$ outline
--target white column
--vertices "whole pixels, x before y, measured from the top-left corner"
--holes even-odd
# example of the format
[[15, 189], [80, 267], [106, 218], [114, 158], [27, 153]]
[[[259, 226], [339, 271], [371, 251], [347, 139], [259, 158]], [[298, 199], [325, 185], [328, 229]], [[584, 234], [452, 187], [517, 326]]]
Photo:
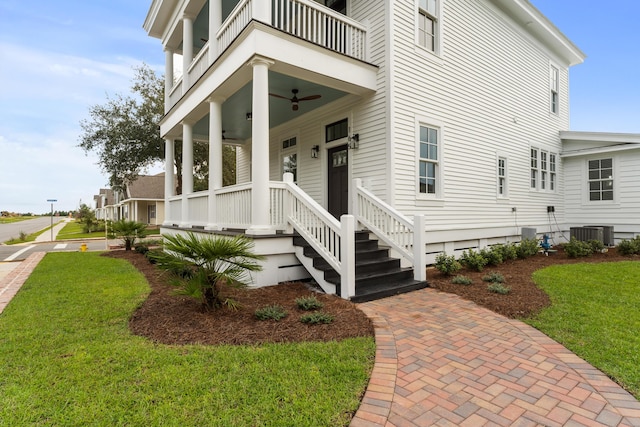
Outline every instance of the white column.
[[182, 183], [181, 226], [188, 226], [191, 222], [189, 217], [188, 200], [188, 196], [193, 193], [193, 125], [187, 122], [183, 122], [182, 173]]
[[183, 78], [182, 82], [183, 88], [183, 95], [189, 89], [190, 85], [189, 86], [188, 70], [193, 60], [193, 17], [184, 14], [183, 19]]
[[269, 159], [269, 108], [268, 69], [274, 63], [262, 57], [255, 57], [249, 64], [253, 69], [252, 131], [252, 225], [245, 233], [254, 235], [263, 234], [269, 234], [273, 232], [270, 226]]
[[216, 60], [220, 53], [218, 50], [218, 45], [216, 35], [222, 24], [222, 0], [209, 0], [209, 48], [211, 63]]
[[164, 189], [165, 217], [163, 225], [167, 226], [172, 224], [172, 220], [170, 212], [170, 204], [169, 199], [175, 195], [175, 177], [174, 173], [175, 153], [175, 140], [167, 138], [165, 141], [165, 174]]
[[222, 104], [225, 98], [219, 97], [213, 97], [208, 100], [210, 109], [209, 132], [209, 185], [208, 208], [208, 224], [206, 228], [210, 230], [219, 230], [216, 213], [217, 209], [216, 190], [222, 188], [222, 172], [223, 165], [222, 158], [223, 154], [222, 131]]
[[173, 87], [173, 83], [174, 77], [173, 73], [174, 65], [173, 56], [174, 54], [172, 50], [165, 48], [165, 113], [171, 108], [170, 101], [170, 94]]

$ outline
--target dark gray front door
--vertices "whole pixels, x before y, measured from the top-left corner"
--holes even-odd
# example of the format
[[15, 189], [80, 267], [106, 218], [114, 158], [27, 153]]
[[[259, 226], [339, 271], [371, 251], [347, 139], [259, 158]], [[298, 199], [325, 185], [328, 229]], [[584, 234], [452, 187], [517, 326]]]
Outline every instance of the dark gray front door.
[[347, 145], [333, 148], [328, 150], [328, 210], [335, 218], [339, 219], [341, 215], [348, 213], [348, 154]]

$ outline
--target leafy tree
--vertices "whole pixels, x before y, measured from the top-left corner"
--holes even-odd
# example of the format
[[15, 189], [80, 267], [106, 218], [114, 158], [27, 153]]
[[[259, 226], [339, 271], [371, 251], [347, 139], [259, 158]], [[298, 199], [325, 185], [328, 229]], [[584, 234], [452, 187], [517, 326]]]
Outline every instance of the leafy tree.
[[230, 238], [223, 237], [217, 238], [199, 237], [192, 233], [184, 235], [164, 235], [164, 252], [153, 254], [153, 259], [159, 267], [172, 272], [177, 278], [182, 293], [201, 300], [206, 309], [214, 309], [223, 305], [234, 308], [238, 303], [230, 299], [222, 300], [220, 293], [222, 285], [233, 286], [246, 286], [249, 272], [261, 270], [261, 266], [256, 262], [264, 257], [252, 253], [252, 241], [244, 236], [240, 235]]
[[95, 216], [95, 212], [91, 208], [85, 204], [81, 204], [78, 214], [78, 220], [83, 226], [83, 231], [86, 233], [90, 233], [96, 230], [98, 222]]
[[122, 219], [114, 222], [108, 227], [109, 234], [109, 238], [117, 238], [123, 241], [125, 245], [125, 250], [130, 251], [135, 243], [136, 239], [141, 239], [147, 236], [147, 228], [145, 224], [139, 222], [126, 220]]

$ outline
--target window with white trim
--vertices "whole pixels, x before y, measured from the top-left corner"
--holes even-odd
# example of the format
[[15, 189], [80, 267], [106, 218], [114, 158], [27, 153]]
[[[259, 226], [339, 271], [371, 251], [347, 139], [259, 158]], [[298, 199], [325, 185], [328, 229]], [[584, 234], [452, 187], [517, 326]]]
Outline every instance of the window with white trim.
[[437, 195], [438, 177], [440, 164], [439, 163], [439, 129], [423, 125], [419, 125], [419, 146], [418, 177], [418, 190], [420, 194]]
[[293, 173], [293, 181], [297, 183], [297, 138], [293, 137], [288, 139], [283, 140], [282, 145], [282, 152], [281, 156], [282, 162], [282, 173]]
[[555, 114], [559, 114], [559, 69], [553, 66], [550, 66], [550, 111]]
[[612, 158], [606, 158], [604, 159], [588, 160], [588, 175], [589, 197], [590, 201], [614, 201], [613, 180], [613, 162]]
[[530, 188], [533, 190], [552, 192], [556, 192], [557, 182], [557, 154], [555, 153], [540, 149], [535, 147], [531, 147], [530, 152]]
[[498, 197], [504, 198], [508, 196], [507, 181], [507, 159], [504, 157], [498, 157], [497, 164], [497, 191]]
[[417, 43], [426, 49], [431, 52], [438, 53], [439, 21], [439, 14], [440, 0], [418, 0], [418, 13], [417, 17], [418, 21], [417, 30]]

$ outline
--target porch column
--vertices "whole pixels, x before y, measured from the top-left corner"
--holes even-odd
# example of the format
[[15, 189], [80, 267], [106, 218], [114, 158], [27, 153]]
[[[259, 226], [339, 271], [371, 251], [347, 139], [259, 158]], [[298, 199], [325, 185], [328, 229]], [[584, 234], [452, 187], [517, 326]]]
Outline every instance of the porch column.
[[188, 196], [193, 193], [193, 123], [183, 122], [183, 138], [182, 181], [181, 226], [188, 226], [191, 222], [189, 216]]
[[193, 60], [193, 17], [186, 14], [183, 17], [183, 77], [182, 83], [183, 93], [186, 93], [190, 86], [188, 76], [188, 70]]
[[165, 141], [165, 169], [164, 192], [164, 197], [165, 203], [164, 207], [165, 211], [165, 217], [163, 225], [170, 225], [172, 220], [171, 215], [169, 199], [175, 195], [175, 177], [174, 173], [175, 153], [175, 140], [168, 138]]
[[222, 0], [210, 0], [209, 3], [209, 41], [210, 63], [212, 63], [219, 56], [218, 45], [216, 35], [222, 24]]
[[224, 98], [216, 96], [208, 99], [210, 109], [209, 132], [209, 185], [208, 208], [208, 224], [206, 228], [210, 230], [219, 230], [220, 228], [217, 224], [217, 206], [216, 191], [222, 187], [223, 162], [222, 161], [223, 152], [222, 133], [222, 105]]
[[174, 51], [165, 47], [165, 112], [169, 110], [171, 106], [170, 103], [170, 94], [173, 87], [173, 83], [174, 77], [173, 72], [174, 64], [173, 57]]
[[[269, 157], [269, 87], [268, 70], [273, 62], [261, 57], [254, 57], [249, 64], [253, 69], [252, 128], [252, 193], [251, 197], [252, 205], [252, 225], [245, 233], [254, 235], [265, 234], [271, 234], [273, 231], [270, 226]], [[269, 3], [267, 2], [253, 2], [258, 3]]]

